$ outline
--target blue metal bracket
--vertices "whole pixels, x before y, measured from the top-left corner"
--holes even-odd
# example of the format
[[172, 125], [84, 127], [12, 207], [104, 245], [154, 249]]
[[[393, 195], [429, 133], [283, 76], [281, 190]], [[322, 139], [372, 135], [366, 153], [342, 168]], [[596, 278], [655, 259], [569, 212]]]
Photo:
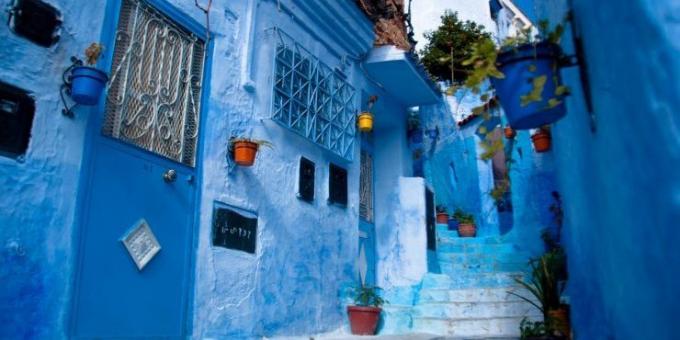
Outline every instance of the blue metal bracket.
[[71, 72], [75, 67], [83, 65], [83, 61], [74, 56], [70, 58], [72, 64], [63, 72], [62, 77], [62, 83], [60, 87], [60, 97], [62, 101], [64, 107], [62, 110], [62, 114], [67, 117], [72, 118], [75, 116], [73, 110], [77, 107], [78, 103], [69, 106], [67, 102], [66, 97], [71, 95]]

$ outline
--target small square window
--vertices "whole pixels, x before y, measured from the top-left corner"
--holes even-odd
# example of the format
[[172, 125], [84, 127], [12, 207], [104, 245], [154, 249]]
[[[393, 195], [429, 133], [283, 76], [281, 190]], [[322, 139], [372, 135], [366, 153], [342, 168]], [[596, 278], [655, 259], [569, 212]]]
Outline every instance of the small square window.
[[0, 81], [0, 155], [16, 158], [26, 152], [29, 142], [35, 108], [34, 100], [26, 91]]
[[315, 173], [315, 163], [303, 157], [300, 159], [299, 174], [299, 188], [298, 197], [303, 200], [311, 203], [314, 199]]
[[59, 11], [51, 5], [39, 0], [16, 0], [11, 12], [10, 23], [10, 28], [17, 34], [24, 37], [41, 46], [48, 47], [52, 45], [58, 41], [59, 37], [58, 31], [61, 25], [61, 15]]
[[329, 203], [333, 203], [345, 206], [347, 205], [348, 198], [347, 177], [347, 170], [335, 164], [331, 163], [329, 169]]

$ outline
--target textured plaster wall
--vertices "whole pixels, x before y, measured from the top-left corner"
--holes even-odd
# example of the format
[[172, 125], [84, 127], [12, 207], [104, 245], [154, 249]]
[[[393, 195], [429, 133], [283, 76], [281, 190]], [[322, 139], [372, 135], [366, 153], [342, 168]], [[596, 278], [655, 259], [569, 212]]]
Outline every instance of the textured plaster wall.
[[[70, 64], [69, 56], [78, 55], [92, 42], [99, 40], [100, 29], [104, 14], [102, 2], [54, 0], [49, 2], [61, 11], [64, 21], [59, 42], [50, 48], [38, 46], [12, 33], [6, 24], [8, 13], [3, 10], [0, 15], [0, 80], [32, 92], [37, 104], [28, 151], [20, 161], [0, 156], [0, 269], [0, 325], [0, 338], [60, 338], [66, 335], [70, 297], [70, 283], [74, 257], [73, 224], [77, 216], [76, 201], [86, 125], [89, 114], [87, 109], [76, 109], [74, 120], [62, 116], [58, 90], [63, 70]], [[10, 1], [0, 0], [0, 8], [6, 8]], [[82, 23], [93, 23], [86, 27]]]
[[[680, 294], [677, 288], [680, 284], [680, 253], [676, 250], [680, 237], [680, 178], [677, 170], [680, 165], [680, 99], [677, 78], [680, 74], [680, 3], [676, 1], [633, 0], [623, 3], [608, 0], [598, 1], [574, 0], [574, 15], [582, 32], [592, 96], [597, 132], [591, 132], [577, 69], [564, 70], [563, 74], [573, 93], [568, 102], [568, 116], [556, 124], [554, 130], [555, 161], [558, 182], [564, 197], [565, 219], [565, 233], [570, 274], [569, 288], [576, 336], [586, 339], [676, 339], [677, 304]], [[566, 1], [535, 1], [538, 17], [545, 17], [554, 22], [562, 18], [567, 8]], [[563, 43], [568, 53], [574, 50], [568, 33]]]
[[[207, 129], [204, 159], [203, 192], [201, 202], [201, 220], [198, 244], [194, 312], [194, 337], [251, 338], [276, 335], [304, 335], [337, 329], [345, 323], [344, 311], [338, 294], [342, 286], [355, 281], [358, 238], [358, 189], [359, 185], [358, 138], [356, 145], [355, 161], [350, 163], [338, 159], [314, 144], [271, 121], [272, 66], [277, 38], [271, 28], [278, 27], [331, 67], [340, 66], [340, 59], [318, 40], [325, 39], [330, 45], [337, 45], [338, 37], [327, 35], [292, 2], [282, 2], [282, 8], [274, 1], [253, 1], [252, 13], [244, 2], [217, 5], [213, 29], [221, 33], [215, 43], [215, 60], [210, 107], [206, 121], [211, 122]], [[215, 200], [256, 212], [259, 216], [257, 250], [254, 255], [212, 247], [210, 221]], [[232, 135], [244, 135], [272, 141], [274, 149], [262, 149], [253, 168], [229, 168], [227, 162], [227, 140]], [[348, 168], [349, 203], [347, 207], [328, 205], [328, 165], [331, 160]], [[315, 201], [310, 204], [296, 198], [298, 166], [300, 155], [316, 162]], [[336, 7], [338, 17], [353, 25], [357, 31], [371, 26], [359, 11], [344, 13]], [[364, 81], [353, 62], [345, 71], [357, 91], [357, 104]], [[248, 55], [246, 34], [250, 20], [253, 28], [253, 46], [250, 73], [240, 60]], [[252, 79], [254, 91], [248, 92], [234, 79]], [[369, 49], [372, 39], [367, 39], [365, 48]], [[221, 18], [221, 11], [232, 13]]]
[[395, 220], [389, 227], [389, 231], [381, 230], [381, 237], [378, 244], [378, 251], [380, 255], [378, 275], [378, 285], [385, 289], [396, 287], [410, 286], [419, 283], [423, 276], [427, 271], [427, 247], [425, 198], [425, 183], [423, 178], [416, 178], [400, 177], [396, 189], [396, 201], [394, 205], [399, 208], [393, 211]]

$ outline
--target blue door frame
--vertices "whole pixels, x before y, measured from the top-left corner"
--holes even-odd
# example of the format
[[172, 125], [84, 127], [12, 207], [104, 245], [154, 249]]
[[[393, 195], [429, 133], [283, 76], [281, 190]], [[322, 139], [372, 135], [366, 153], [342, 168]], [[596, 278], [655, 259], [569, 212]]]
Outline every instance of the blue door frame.
[[[373, 203], [372, 221], [368, 221], [360, 215], [359, 222], [359, 259], [362, 258], [362, 251], [364, 252], [363, 257], [366, 262], [366, 276], [363, 283], [369, 286], [374, 286], [376, 283], [376, 237], [374, 219], [375, 221], [375, 176], [374, 171], [376, 167], [372, 166], [371, 178], [369, 180], [372, 187], [372, 195], [371, 199]], [[371, 161], [372, 163], [373, 147], [369, 135], [362, 135], [361, 140], [361, 152], [366, 153], [371, 156]], [[362, 171], [359, 176], [366, 176]], [[362, 277], [359, 277], [359, 281], [361, 282]]]
[[[121, 333], [106, 333], [101, 336], [127, 337], [150, 336], [183, 337], [191, 333], [195, 257], [199, 220], [199, 211], [202, 165], [199, 158], [202, 153], [205, 126], [199, 126], [196, 148], [195, 167], [191, 168], [146, 151], [102, 135], [101, 128], [104, 118], [105, 99], [103, 94], [99, 104], [86, 112], [88, 119], [78, 195], [77, 230], [75, 242], [77, 246], [70, 319], [70, 334], [75, 337], [90, 337], [98, 335], [91, 332], [117, 318], [127, 319], [123, 323], [130, 328], [120, 330]], [[86, 241], [94, 234], [105, 237], [109, 247], [117, 247], [116, 252], [125, 251], [118, 239], [111, 245], [110, 239], [121, 236], [120, 231], [91, 225], [93, 216], [110, 207], [100, 205], [102, 196], [114, 192], [121, 193], [120, 185], [128, 185], [128, 189], [143, 185], [145, 194], [161, 194], [170, 204], [159, 203], [156, 207], [151, 207], [159, 217], [155, 223], [148, 221], [162, 248], [156, 257], [141, 271], [134, 273], [136, 269], [129, 258], [123, 268], [104, 268], [103, 272], [119, 270], [129, 276], [136, 275], [137, 287], [117, 287], [121, 282], [105, 282], [92, 289], [85, 267], [90, 271], [97, 266], [120, 265], [120, 253], [115, 264], [108, 258], [85, 259], [93, 249], [104, 246]], [[178, 305], [169, 304], [162, 300], [143, 301], [142, 306], [149, 304], [152, 312], [170, 307], [178, 307], [178, 316], [173, 320], [152, 315], [135, 319], [135, 310], [122, 309], [111, 315], [83, 316], [82, 301], [89, 299], [106, 298], [113, 294], [101, 289], [108, 284], [108, 288], [121, 289], [123, 298], [130, 298], [135, 304], [148, 297], [146, 293], [155, 294], [163, 279], [163, 262], [171, 262], [180, 258], [179, 263], [172, 264], [184, 267], [183, 276], [180, 286], [182, 297]], [[213, 42], [207, 39], [206, 28], [164, 0], [145, 0], [145, 2], [206, 42], [200, 110], [201, 122], [207, 122]], [[107, 47], [98, 65], [102, 69], [111, 71], [115, 37], [122, 0], [108, 0], [100, 43]], [[181, 230], [184, 236], [179, 243], [167, 236], [178, 230], [164, 230], [164, 224], [173, 224], [173, 211], [178, 209], [184, 213], [185, 230]], [[116, 153], [129, 160], [142, 160], [140, 168], [130, 170], [134, 176], [123, 178], [117, 172]], [[121, 203], [146, 205], [147, 210], [152, 202], [128, 193], [123, 188], [123, 195], [117, 198]], [[173, 187], [156, 181], [165, 169], [176, 169], [179, 176]], [[123, 215], [128, 211], [120, 211], [107, 217]], [[121, 222], [104, 220], [104, 224]], [[104, 169], [106, 173], [94, 172], [99, 169]], [[131, 227], [124, 225], [127, 221], [116, 228]], [[102, 180], [103, 174], [112, 176]], [[145, 288], [138, 291], [133, 290], [140, 287]], [[155, 275], [155, 281], [148, 280]], [[149, 326], [146, 322], [156, 323]]]

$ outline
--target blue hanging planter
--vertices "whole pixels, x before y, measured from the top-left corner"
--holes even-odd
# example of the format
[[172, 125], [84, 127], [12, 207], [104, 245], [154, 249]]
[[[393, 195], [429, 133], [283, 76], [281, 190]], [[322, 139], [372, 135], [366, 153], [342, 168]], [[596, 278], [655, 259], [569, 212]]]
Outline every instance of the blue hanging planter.
[[78, 66], [73, 68], [71, 76], [71, 97], [76, 103], [84, 105], [93, 105], [97, 104], [108, 79], [107, 74], [102, 71], [92, 67], [82, 66]]
[[[557, 121], [565, 116], [564, 94], [560, 95], [556, 94], [558, 86], [562, 85], [559, 69], [559, 59], [562, 51], [558, 45], [545, 42], [534, 44], [526, 44], [499, 54], [497, 60], [498, 68], [506, 77], [502, 79], [490, 78], [511, 127], [519, 130], [537, 128]], [[533, 82], [534, 78], [546, 76], [545, 83], [540, 100], [532, 102], [523, 107], [521, 97], [531, 93], [534, 88]], [[549, 99], [559, 100], [559, 104], [550, 106]]]

